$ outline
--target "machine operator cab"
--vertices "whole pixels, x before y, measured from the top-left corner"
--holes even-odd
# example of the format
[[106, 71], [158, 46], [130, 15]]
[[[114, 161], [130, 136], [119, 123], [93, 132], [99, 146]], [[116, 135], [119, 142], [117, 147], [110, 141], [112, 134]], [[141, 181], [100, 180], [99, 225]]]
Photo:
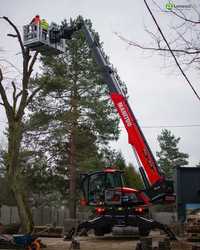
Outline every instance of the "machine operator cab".
[[108, 206], [119, 205], [124, 206], [128, 205], [132, 206], [139, 205], [144, 205], [150, 201], [144, 196], [143, 192], [135, 189], [129, 188], [124, 186], [123, 171], [118, 170], [110, 168], [106, 168], [106, 169], [82, 175], [81, 188], [83, 192], [83, 197], [82, 201], [87, 203], [83, 205], [96, 206]]
[[40, 27], [40, 24], [36, 24], [33, 23], [26, 25], [23, 26], [23, 40], [24, 46], [29, 48], [32, 50], [37, 51], [42, 53], [53, 54], [57, 54], [64, 53], [65, 51], [65, 41], [64, 39], [60, 39], [59, 41], [54, 40], [52, 36], [52, 35], [56, 34], [56, 31], [59, 31], [59, 27], [57, 24], [53, 23], [48, 27], [48, 30], [45, 30]]

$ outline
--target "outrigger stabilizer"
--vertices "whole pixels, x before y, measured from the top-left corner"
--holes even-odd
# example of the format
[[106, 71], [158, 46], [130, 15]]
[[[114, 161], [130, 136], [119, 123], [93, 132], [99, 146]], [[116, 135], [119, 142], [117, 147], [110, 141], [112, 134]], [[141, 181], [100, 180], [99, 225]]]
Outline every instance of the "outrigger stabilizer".
[[[102, 228], [106, 234], [111, 232], [111, 227], [112, 227], [116, 226], [120, 219], [112, 216], [107, 215], [103, 216], [100, 216], [90, 220], [80, 223], [77, 228], [72, 228], [65, 237], [65, 240], [70, 240], [77, 236], [84, 234], [93, 229], [97, 232], [97, 228], [101, 231]], [[148, 219], [144, 217], [131, 215], [131, 216], [126, 217], [124, 223], [126, 224], [119, 225], [117, 226], [126, 227], [124, 226], [138, 227], [138, 231], [139, 235], [143, 237], [148, 236], [151, 230], [158, 229], [164, 232], [170, 240], [177, 240], [177, 238], [173, 231], [171, 230], [169, 226], [156, 221], [151, 219]], [[98, 235], [101, 236], [101, 234]]]

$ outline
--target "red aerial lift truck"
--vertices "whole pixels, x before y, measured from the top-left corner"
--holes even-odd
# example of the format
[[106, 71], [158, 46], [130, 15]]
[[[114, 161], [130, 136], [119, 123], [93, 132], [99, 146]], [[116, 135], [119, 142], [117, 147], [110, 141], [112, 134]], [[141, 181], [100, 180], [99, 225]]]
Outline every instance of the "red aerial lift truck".
[[[37, 37], [26, 33], [30, 31], [37, 30], [25, 26], [24, 31], [25, 45], [33, 50], [44, 51], [48, 50], [48, 47], [56, 53], [63, 52], [63, 39], [70, 39], [73, 33], [81, 29], [85, 36], [86, 42], [91, 49], [98, 65], [99, 65], [104, 81], [107, 85], [109, 90], [110, 96], [123, 123], [128, 134], [128, 140], [131, 145], [140, 166], [139, 169], [145, 186], [145, 190], [136, 190], [131, 188], [125, 187], [123, 180], [123, 175], [122, 171], [116, 169], [108, 168], [102, 171], [93, 172], [82, 175], [81, 188], [83, 195], [82, 204], [95, 207], [96, 214], [93, 219], [81, 223], [77, 229], [77, 233], [83, 229], [88, 230], [93, 229], [96, 235], [103, 235], [114, 230], [122, 229], [128, 226], [137, 227], [140, 235], [147, 236], [151, 229], [158, 228], [166, 232], [171, 239], [176, 239], [175, 235], [167, 226], [153, 220], [147, 218], [145, 215], [149, 205], [153, 203], [163, 203], [174, 202], [175, 198], [172, 180], [167, 180], [160, 170], [149, 146], [131, 109], [127, 99], [126, 94], [121, 83], [117, 77], [115, 72], [106, 58], [100, 46], [95, 37], [83, 19], [81, 18], [72, 26], [67, 25], [60, 27], [54, 25], [52, 29], [48, 31], [46, 41], [41, 41], [39, 32], [37, 32]], [[36, 40], [29, 42], [28, 37]]]

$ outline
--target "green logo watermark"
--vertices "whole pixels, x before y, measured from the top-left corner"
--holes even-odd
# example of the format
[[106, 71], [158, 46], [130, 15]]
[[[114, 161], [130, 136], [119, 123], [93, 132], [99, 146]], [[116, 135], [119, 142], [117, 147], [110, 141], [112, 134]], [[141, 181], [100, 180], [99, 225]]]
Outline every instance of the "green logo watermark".
[[170, 11], [175, 7], [175, 4], [171, 2], [169, 2], [165, 4], [165, 8]]
[[172, 11], [174, 9], [184, 10], [188, 10], [192, 8], [192, 5], [190, 4], [180, 4], [178, 5], [174, 3], [169, 1], [169, 2], [165, 4], [165, 9], [168, 11]]

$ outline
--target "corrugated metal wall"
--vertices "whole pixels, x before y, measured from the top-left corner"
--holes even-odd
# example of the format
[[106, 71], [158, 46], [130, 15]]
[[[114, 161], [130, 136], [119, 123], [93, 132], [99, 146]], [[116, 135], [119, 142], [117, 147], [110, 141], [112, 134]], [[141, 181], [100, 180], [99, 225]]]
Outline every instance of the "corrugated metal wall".
[[[39, 208], [32, 208], [33, 218], [35, 226], [51, 225], [60, 226], [64, 226], [64, 220], [69, 218], [69, 211], [68, 209], [63, 207], [59, 208], [51, 207], [43, 207]], [[16, 207], [10, 207], [4, 205], [0, 207], [0, 222], [4, 224], [7, 224], [18, 223], [19, 221], [18, 211]], [[77, 215], [78, 219], [82, 221], [87, 219], [90, 213], [87, 211], [83, 212], [78, 212]]]
[[[68, 216], [68, 210], [63, 208], [58, 208], [40, 207], [42, 208], [32, 209], [33, 215], [34, 224], [37, 226], [38, 225], [43, 226], [41, 225], [53, 224], [57, 226], [63, 226], [64, 217], [65, 218], [69, 217]], [[0, 222], [4, 224], [8, 224], [20, 222], [19, 221], [18, 211], [16, 207], [11, 207], [5, 206], [3, 205], [0, 209]]]

